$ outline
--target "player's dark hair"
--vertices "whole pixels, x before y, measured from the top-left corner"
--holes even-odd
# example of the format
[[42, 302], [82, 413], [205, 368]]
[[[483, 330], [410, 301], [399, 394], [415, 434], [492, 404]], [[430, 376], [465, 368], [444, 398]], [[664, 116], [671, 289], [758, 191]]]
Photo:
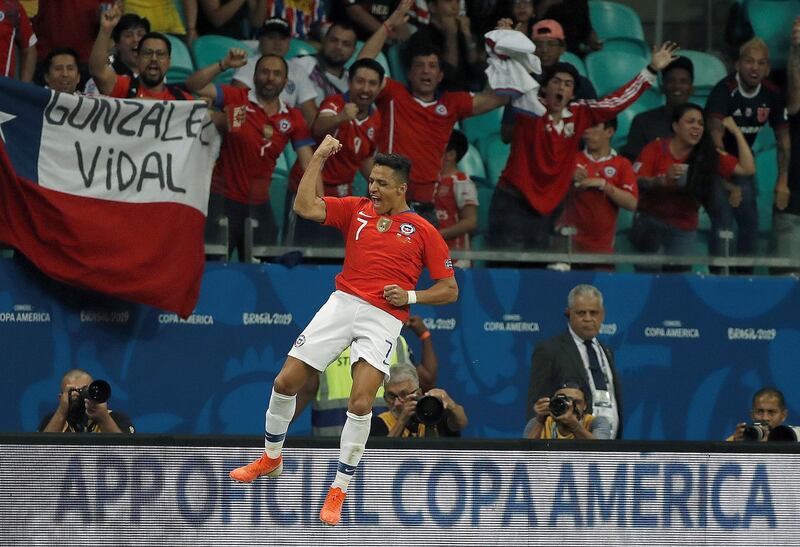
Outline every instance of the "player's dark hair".
[[325, 36], [326, 38], [333, 28], [337, 27], [343, 30], [348, 31], [356, 32], [355, 26], [348, 20], [344, 19], [339, 19], [332, 23], [325, 32]]
[[370, 58], [363, 58], [354, 62], [348, 69], [349, 74], [348, 79], [352, 81], [358, 69], [364, 68], [375, 71], [379, 76], [379, 82], [383, 81], [385, 74], [385, 70], [381, 64], [375, 60]]
[[288, 77], [288, 65], [286, 61], [283, 57], [277, 55], [271, 54], [267, 54], [261, 56], [256, 63], [254, 70], [254, 73], [258, 71], [259, 66], [264, 59], [271, 58], [275, 58], [280, 60], [283, 65], [286, 76]]
[[670, 63], [661, 71], [662, 81], [664, 80], [671, 71], [677, 69], [681, 69], [686, 70], [689, 74], [692, 81], [694, 80], [694, 66], [692, 61], [688, 58], [683, 56], [680, 56]]
[[386, 154], [379, 153], [375, 155], [374, 161], [374, 165], [379, 165], [389, 167], [398, 177], [402, 183], [408, 183], [411, 167], [411, 161], [406, 157], [402, 155], [394, 153]]
[[574, 82], [573, 93], [576, 94], [580, 88], [580, 76], [576, 68], [570, 63], [558, 61], [545, 69], [542, 87], [546, 87], [550, 80], [558, 73], [565, 73], [572, 76]]
[[420, 57], [426, 57], [432, 55], [436, 55], [438, 64], [440, 69], [442, 68], [442, 50], [439, 48], [429, 40], [420, 40], [413, 45], [413, 47], [409, 47], [407, 55], [406, 68], [408, 71], [413, 63], [415, 58]]
[[51, 67], [53, 60], [56, 56], [63, 55], [68, 55], [72, 56], [75, 61], [76, 66], [79, 62], [79, 56], [77, 52], [72, 48], [68, 47], [58, 47], [51, 50], [47, 55], [44, 61], [44, 65], [43, 66], [45, 73], [49, 71]]
[[617, 118], [615, 117], [600, 123], [602, 124], [604, 128], [611, 128], [615, 131], [617, 130], [618, 126]]
[[151, 25], [148, 19], [133, 13], [129, 13], [122, 16], [117, 24], [112, 31], [112, 38], [115, 43], [119, 41], [122, 33], [128, 29], [143, 28], [146, 34], [151, 32]]
[[161, 33], [157, 32], [147, 32], [140, 40], [137, 49], [140, 49], [142, 45], [146, 40], [151, 39], [163, 41], [166, 46], [167, 51], [170, 57], [172, 52], [172, 45], [167, 36]]
[[786, 406], [785, 399], [783, 393], [779, 390], [775, 388], [771, 387], [766, 387], [757, 391], [753, 396], [752, 402], [752, 406], [754, 407], [758, 398], [766, 396], [778, 398], [778, 405], [781, 410], [785, 410]]
[[[693, 147], [687, 160], [689, 166], [687, 174], [687, 189], [695, 195], [703, 204], [707, 203], [711, 189], [718, 175], [719, 154], [708, 130], [710, 123], [704, 123], [705, 128], [699, 142]], [[686, 103], [674, 107], [672, 118], [672, 124], [678, 123], [683, 116], [690, 111], [696, 111], [705, 118], [703, 108], [693, 103]]]
[[459, 162], [464, 157], [468, 150], [469, 144], [465, 135], [460, 131], [454, 129], [451, 134], [446, 148], [446, 152], [452, 151], [456, 151], [456, 162]]

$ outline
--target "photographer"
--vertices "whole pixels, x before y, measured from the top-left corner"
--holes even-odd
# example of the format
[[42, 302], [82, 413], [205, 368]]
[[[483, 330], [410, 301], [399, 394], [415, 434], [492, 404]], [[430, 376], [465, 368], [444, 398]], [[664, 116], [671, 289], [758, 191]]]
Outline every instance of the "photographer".
[[576, 382], [566, 382], [554, 393], [553, 397], [543, 397], [537, 400], [534, 406], [535, 416], [527, 424], [524, 431], [524, 437], [530, 439], [611, 439], [611, 424], [607, 418], [586, 413], [587, 405], [587, 389], [582, 385]]
[[[104, 433], [134, 433], [135, 429], [129, 417], [122, 413], [109, 410], [106, 402], [96, 402], [92, 400], [92, 394], [89, 388], [93, 381], [92, 377], [85, 371], [80, 369], [74, 369], [67, 372], [62, 378], [60, 392], [58, 396], [59, 404], [55, 412], [44, 417], [38, 428], [39, 432], [73, 432]], [[105, 396], [110, 395], [110, 390]]]
[[[390, 374], [384, 385], [384, 398], [390, 409], [372, 419], [370, 436], [401, 437], [459, 437], [461, 431], [466, 427], [468, 420], [463, 407], [455, 402], [443, 389], [433, 388], [423, 395], [419, 382], [416, 368], [407, 364], [399, 364], [390, 368]], [[427, 418], [418, 406], [426, 397], [432, 397], [441, 402], [440, 412], [433, 412], [435, 423], [426, 425]], [[423, 406], [428, 407], [427, 403], [436, 403], [430, 400]]]
[[751, 415], [752, 425], [745, 422], [737, 424], [735, 432], [725, 440], [739, 442], [746, 440], [751, 441], [766, 441], [770, 431], [778, 426], [783, 424], [787, 417], [788, 413], [782, 392], [774, 388], [768, 388], [758, 390], [752, 398]]

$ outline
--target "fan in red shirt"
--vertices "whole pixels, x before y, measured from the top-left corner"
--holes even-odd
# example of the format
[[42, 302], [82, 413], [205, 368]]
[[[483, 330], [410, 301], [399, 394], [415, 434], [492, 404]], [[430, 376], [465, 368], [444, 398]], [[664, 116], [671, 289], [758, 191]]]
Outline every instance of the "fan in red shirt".
[[553, 222], [568, 191], [574, 170], [575, 159], [578, 153], [578, 143], [586, 129], [613, 117], [636, 101], [639, 96], [656, 81], [656, 74], [673, 60], [678, 46], [668, 41], [653, 53], [650, 64], [638, 75], [616, 92], [599, 100], [583, 100], [571, 103], [579, 76], [574, 67], [567, 63], [555, 63], [546, 72], [540, 99], [547, 112], [543, 117], [535, 117], [518, 112], [515, 119], [509, 159], [501, 175], [490, 206], [489, 227], [490, 242], [493, 249], [549, 249]]
[[[313, 141], [301, 111], [287, 106], [280, 98], [288, 77], [287, 63], [283, 58], [275, 55], [264, 55], [255, 64], [253, 90], [225, 85], [208, 84], [201, 87], [190, 85], [199, 95], [211, 99], [217, 107], [226, 111], [226, 115], [217, 117], [216, 124], [225, 134], [219, 157], [212, 178], [212, 190], [207, 225], [207, 238], [212, 240], [220, 218], [225, 217], [228, 222], [228, 252], [238, 249], [239, 257], [245, 257], [244, 239], [246, 218], [257, 220], [253, 233], [253, 242], [262, 245], [273, 245], [277, 243], [278, 231], [270, 201], [270, 186], [277, 162], [287, 145], [291, 143], [302, 166], [307, 165], [311, 158]], [[222, 59], [195, 72], [189, 79], [209, 82], [226, 69], [244, 66], [248, 60], [245, 50], [233, 48]]]
[[[367, 178], [372, 168], [372, 158], [376, 150], [376, 139], [381, 123], [381, 117], [373, 103], [384, 77], [384, 69], [376, 60], [366, 58], [357, 60], [349, 69], [349, 89], [347, 93], [329, 96], [321, 103], [319, 112], [312, 128], [313, 135], [319, 143], [326, 135], [331, 134], [344, 144], [342, 151], [333, 156], [325, 163], [322, 174], [324, 196], [343, 197], [352, 195], [354, 177], [359, 170]], [[294, 238], [286, 244], [322, 246], [342, 246], [343, 242], [340, 231], [294, 215]], [[303, 171], [301, 164], [296, 162], [290, 174], [290, 190], [287, 194], [287, 205], [293, 203]]]
[[[450, 304], [457, 299], [458, 289], [446, 244], [435, 228], [409, 208], [406, 198], [410, 163], [407, 158], [394, 154], [377, 154], [369, 179], [369, 198], [345, 197], [318, 197], [316, 191], [325, 160], [342, 146], [329, 134], [319, 146], [301, 180], [294, 206], [295, 212], [305, 218], [336, 227], [345, 235], [345, 260], [342, 272], [336, 278], [336, 290], [298, 338], [274, 384], [265, 424], [265, 453], [256, 461], [230, 472], [231, 479], [241, 482], [251, 482], [261, 476], [278, 476], [282, 470], [282, 445], [296, 406], [296, 394], [313, 376], [324, 370], [346, 347], [350, 346], [353, 382], [345, 425], [342, 431], [338, 469], [319, 518], [328, 525], [338, 524], [348, 485], [361, 459], [370, 430], [371, 412], [376, 394], [389, 370], [388, 356], [408, 314], [409, 305], [417, 302], [432, 305]], [[436, 282], [427, 290], [413, 291], [424, 266]]]
[[[723, 125], [735, 138], [740, 146], [738, 159], [715, 147], [709, 133], [705, 131], [704, 115], [700, 106], [690, 103], [675, 107], [673, 115], [673, 138], [651, 141], [642, 151], [634, 167], [637, 176], [640, 195], [636, 216], [631, 232], [631, 241], [640, 252], [651, 253], [664, 252], [671, 255], [688, 255], [694, 251], [699, 206], [708, 199], [712, 187], [720, 176], [724, 187], [730, 193], [730, 204], [737, 208], [741, 201], [741, 190], [727, 180], [733, 175], [752, 175], [755, 171], [754, 159], [743, 134], [730, 116], [723, 120]], [[689, 268], [684, 266], [668, 266], [663, 270], [682, 271]]]
[[99, 92], [104, 95], [121, 98], [140, 98], [156, 100], [192, 100], [192, 95], [178, 86], [165, 84], [164, 79], [170, 66], [171, 44], [164, 34], [152, 32], [147, 33], [140, 39], [138, 47], [138, 76], [134, 77], [117, 75], [109, 64], [107, 55], [111, 45], [111, 39], [113, 31], [122, 16], [122, 4], [116, 3], [101, 16], [100, 29], [91, 52], [89, 63], [89, 69]]
[[632, 211], [636, 210], [638, 193], [635, 175], [630, 161], [617, 153], [611, 146], [611, 140], [617, 128], [616, 117], [585, 130], [584, 139], [587, 148], [576, 157], [573, 188], [568, 195], [560, 225], [573, 227], [577, 230], [572, 240], [576, 251], [591, 253], [612, 253], [614, 249], [614, 240], [619, 207]]
[[16, 48], [19, 48], [20, 66], [20, 81], [31, 82], [35, 71], [37, 55], [37, 36], [34, 32], [30, 21], [23, 6], [16, 0], [0, 0], [0, 63], [0, 75], [15, 78], [17, 58]]
[[[461, 119], [482, 114], [507, 103], [509, 97], [501, 97], [490, 91], [475, 95], [465, 92], [438, 92], [438, 87], [444, 76], [441, 66], [441, 53], [432, 46], [428, 49], [420, 47], [414, 53], [407, 75], [409, 84], [408, 88], [390, 78], [386, 78], [376, 102], [382, 116], [382, 125], [377, 147], [381, 152], [403, 154], [412, 161], [409, 195], [411, 206], [432, 223], [436, 225], [433, 203], [435, 187], [442, 167], [442, 160], [453, 127]], [[382, 48], [393, 24], [387, 21], [365, 44], [358, 57], [374, 57]], [[414, 2], [407, 1], [400, 4], [407, 10]]]

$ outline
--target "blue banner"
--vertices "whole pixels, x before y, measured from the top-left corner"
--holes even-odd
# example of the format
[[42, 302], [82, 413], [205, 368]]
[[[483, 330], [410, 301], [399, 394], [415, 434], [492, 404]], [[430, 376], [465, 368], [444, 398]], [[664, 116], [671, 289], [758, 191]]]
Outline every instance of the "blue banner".
[[[564, 314], [567, 292], [578, 283], [592, 283], [604, 293], [606, 312], [601, 338], [614, 348], [624, 391], [625, 438], [692, 440], [725, 438], [739, 421], [747, 421], [753, 391], [770, 384], [785, 391], [791, 422], [800, 410], [800, 370], [794, 362], [800, 351], [800, 334], [795, 314], [800, 305], [798, 282], [795, 278], [736, 278], [478, 269], [457, 272], [460, 301], [445, 307], [414, 306], [413, 312], [422, 316], [430, 328], [439, 360], [439, 384], [466, 408], [470, 421], [466, 437], [520, 438], [525, 421], [525, 404], [533, 345], [566, 329]], [[332, 291], [336, 267], [210, 264], [206, 268], [200, 301], [194, 314], [184, 321], [178, 315], [64, 288], [19, 261], [1, 260], [0, 267], [0, 360], [8, 377], [6, 394], [0, 402], [0, 431], [34, 431], [44, 415], [55, 410], [62, 373], [77, 366], [112, 384], [110, 407], [129, 414], [140, 433], [261, 434], [271, 384], [295, 338]], [[310, 433], [309, 411], [292, 425], [290, 435]], [[412, 333], [405, 335], [419, 356], [419, 344]]]

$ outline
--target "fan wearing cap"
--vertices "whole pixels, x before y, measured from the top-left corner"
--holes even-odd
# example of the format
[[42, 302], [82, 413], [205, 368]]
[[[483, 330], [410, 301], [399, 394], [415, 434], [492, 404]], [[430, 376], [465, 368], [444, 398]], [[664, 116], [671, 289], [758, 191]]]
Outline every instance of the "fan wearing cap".
[[535, 416], [529, 420], [522, 435], [529, 439], [575, 439], [588, 440], [611, 439], [611, 425], [608, 419], [602, 416], [594, 416], [587, 411], [589, 397], [587, 388], [577, 381], [567, 381], [554, 392], [552, 397], [543, 397], [537, 400], [534, 406]]
[[[543, 71], [541, 75], [534, 75], [541, 85], [547, 70], [559, 62], [560, 58], [566, 51], [565, 35], [562, 26], [556, 20], [546, 19], [538, 22], [534, 25], [531, 34], [531, 38], [536, 47], [534, 54], [540, 59]], [[573, 100], [597, 99], [596, 91], [591, 81], [578, 73], [575, 80], [576, 84], [573, 93]], [[509, 106], [505, 109], [502, 122], [501, 133], [503, 141], [507, 143], [511, 141], [513, 131], [514, 117], [513, 109]]]
[[673, 111], [680, 105], [688, 103], [693, 94], [694, 67], [692, 62], [689, 58], [680, 56], [661, 71], [662, 87], [666, 100], [666, 104], [638, 114], [632, 120], [626, 144], [620, 151], [625, 157], [634, 162], [646, 144], [658, 138], [664, 138], [671, 137], [673, 132], [672, 125]]
[[544, 84], [540, 92], [540, 100], [547, 112], [539, 118], [520, 111], [516, 112], [509, 158], [499, 180], [490, 205], [489, 222], [490, 243], [493, 249], [530, 249], [549, 250], [553, 224], [570, 186], [580, 139], [588, 128], [610, 119], [635, 102], [656, 80], [656, 74], [673, 60], [678, 46], [670, 41], [653, 51], [650, 63], [634, 78], [615, 92], [600, 100], [572, 102], [578, 72], [571, 64], [558, 62], [546, 70]]

